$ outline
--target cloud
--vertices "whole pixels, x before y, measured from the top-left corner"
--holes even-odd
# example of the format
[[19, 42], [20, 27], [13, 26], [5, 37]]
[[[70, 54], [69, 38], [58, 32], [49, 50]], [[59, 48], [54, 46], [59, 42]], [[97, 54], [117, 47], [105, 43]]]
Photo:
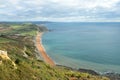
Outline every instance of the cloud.
[[6, 5], [0, 5], [0, 8], [2, 8], [6, 7]]
[[0, 16], [1, 20], [12, 20], [14, 21], [19, 20], [17, 21], [24, 20], [41, 20], [58, 21], [109, 21], [107, 20], [115, 21], [119, 21], [120, 17], [120, 0], [1, 0], [0, 3]]

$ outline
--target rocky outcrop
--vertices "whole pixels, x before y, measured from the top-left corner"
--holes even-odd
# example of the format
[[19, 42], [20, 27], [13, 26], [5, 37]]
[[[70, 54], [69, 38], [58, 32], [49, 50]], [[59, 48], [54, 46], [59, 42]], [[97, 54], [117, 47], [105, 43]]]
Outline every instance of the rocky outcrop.
[[4, 51], [0, 50], [0, 56], [2, 59], [6, 59], [10, 60], [10, 59], [7, 54], [7, 51]]
[[16, 64], [8, 57], [7, 52], [7, 51], [0, 50], [0, 64], [4, 63], [3, 62], [3, 60], [7, 60], [11, 61], [11, 62], [15, 69], [17, 69]]
[[109, 78], [111, 79], [109, 80], [120, 80], [120, 74], [116, 73], [107, 73], [103, 76], [105, 76]]
[[79, 69], [78, 71], [91, 74], [94, 75], [100, 75], [100, 74], [93, 70], [87, 69]]

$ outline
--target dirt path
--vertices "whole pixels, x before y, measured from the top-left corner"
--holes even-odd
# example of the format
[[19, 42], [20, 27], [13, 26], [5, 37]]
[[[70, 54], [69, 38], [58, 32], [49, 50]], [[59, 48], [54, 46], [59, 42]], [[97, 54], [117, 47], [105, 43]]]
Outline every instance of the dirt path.
[[43, 46], [41, 42], [42, 35], [43, 33], [42, 32], [38, 32], [36, 38], [36, 46], [41, 55], [46, 63], [52, 65], [50, 66], [55, 66], [55, 64], [53, 60], [49, 57], [45, 51]]

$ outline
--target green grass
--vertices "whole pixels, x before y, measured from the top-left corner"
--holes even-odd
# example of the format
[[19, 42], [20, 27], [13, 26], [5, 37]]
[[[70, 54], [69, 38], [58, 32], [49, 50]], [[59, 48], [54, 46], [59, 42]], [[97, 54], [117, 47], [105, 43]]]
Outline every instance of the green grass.
[[9, 34], [7, 35], [13, 34], [11, 35], [15, 34], [24, 35], [29, 35], [27, 34], [31, 35], [35, 35], [36, 30], [37, 32], [37, 28], [38, 26], [37, 25], [27, 24], [12, 24], [7, 27], [12, 29], [8, 31], [4, 31], [0, 33], [3, 34], [7, 34], [5, 35]]
[[20, 30], [18, 29], [24, 28], [24, 26], [16, 25], [11, 25], [11, 29], [12, 28], [16, 30]]
[[28, 32], [24, 32], [20, 34], [22, 35], [29, 35], [33, 36], [36, 35], [37, 31], [30, 31]]
[[14, 40], [12, 40], [5, 38], [0, 37], [0, 43], [7, 43], [12, 41]]

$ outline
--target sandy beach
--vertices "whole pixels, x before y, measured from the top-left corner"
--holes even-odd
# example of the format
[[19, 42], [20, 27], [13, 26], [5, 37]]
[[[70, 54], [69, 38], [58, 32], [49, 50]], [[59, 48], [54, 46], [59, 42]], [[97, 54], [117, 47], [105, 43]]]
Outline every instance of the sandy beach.
[[55, 64], [53, 60], [49, 57], [44, 49], [44, 48], [41, 42], [42, 35], [43, 33], [42, 32], [38, 32], [36, 38], [36, 46], [38, 50], [40, 53], [40, 54], [43, 58], [46, 63], [52, 66], [55, 66]]

